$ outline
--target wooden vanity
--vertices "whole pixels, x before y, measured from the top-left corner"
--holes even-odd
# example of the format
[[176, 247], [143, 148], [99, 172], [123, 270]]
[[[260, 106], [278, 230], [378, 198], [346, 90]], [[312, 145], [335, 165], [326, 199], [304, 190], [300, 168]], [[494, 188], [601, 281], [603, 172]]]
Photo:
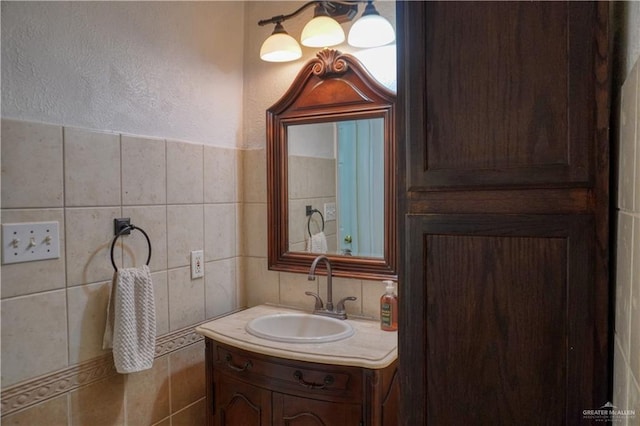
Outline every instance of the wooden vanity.
[[355, 335], [343, 341], [315, 344], [281, 343], [250, 336], [244, 329], [244, 325], [251, 317], [274, 311], [289, 311], [269, 306], [258, 306], [202, 325], [196, 330], [206, 337], [206, 369], [207, 425], [247, 426], [254, 425], [333, 425], [337, 426], [398, 425], [399, 387], [397, 375], [396, 333], [381, 332], [376, 321], [350, 320], [356, 330]]

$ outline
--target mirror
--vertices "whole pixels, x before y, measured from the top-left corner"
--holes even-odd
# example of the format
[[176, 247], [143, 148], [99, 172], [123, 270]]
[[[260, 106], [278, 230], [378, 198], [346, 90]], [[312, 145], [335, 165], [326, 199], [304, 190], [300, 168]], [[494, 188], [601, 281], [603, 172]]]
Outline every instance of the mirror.
[[287, 137], [288, 158], [289, 242], [289, 251], [299, 251], [320, 254], [337, 254], [380, 258], [384, 258], [384, 122], [382, 118], [371, 118], [289, 126]]
[[331, 259], [335, 276], [366, 279], [387, 279], [396, 277], [397, 254], [395, 220], [396, 215], [394, 118], [395, 94], [378, 83], [355, 57], [325, 48], [303, 67], [285, 95], [267, 111], [268, 233], [269, 270], [307, 273], [313, 258], [322, 253]]

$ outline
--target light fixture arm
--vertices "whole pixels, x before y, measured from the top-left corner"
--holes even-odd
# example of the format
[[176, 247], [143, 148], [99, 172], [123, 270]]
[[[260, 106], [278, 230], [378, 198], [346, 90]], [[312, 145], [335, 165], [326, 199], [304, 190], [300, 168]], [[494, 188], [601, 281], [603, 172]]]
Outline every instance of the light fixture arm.
[[259, 20], [258, 25], [263, 27], [264, 25], [281, 23], [297, 15], [307, 8], [321, 2], [317, 1], [311, 1], [306, 3], [293, 12], [289, 14], [285, 15], [280, 15], [274, 16], [268, 19]]
[[[277, 15], [267, 19], [260, 20], [257, 25], [262, 26], [272, 24], [281, 23], [299, 14], [310, 6], [322, 4], [325, 6], [325, 10], [333, 17], [333, 12], [341, 16], [346, 18], [346, 20], [351, 20], [357, 13], [357, 4], [366, 2], [366, 0], [340, 1], [340, 0], [327, 1], [319, 0], [314, 0], [306, 3], [290, 14], [282, 15]], [[341, 9], [336, 6], [338, 5], [346, 6]]]
[[371, 15], [380, 15], [378, 11], [376, 10], [372, 0], [368, 0], [364, 10], [362, 16]]

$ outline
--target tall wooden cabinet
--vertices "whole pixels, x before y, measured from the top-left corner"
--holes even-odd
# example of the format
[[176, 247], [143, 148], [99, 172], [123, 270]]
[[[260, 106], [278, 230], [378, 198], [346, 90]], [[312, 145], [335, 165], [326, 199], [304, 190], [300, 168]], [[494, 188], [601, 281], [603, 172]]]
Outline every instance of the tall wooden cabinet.
[[401, 425], [527, 425], [587, 423], [582, 410], [598, 408], [608, 401], [608, 225], [608, 124], [609, 108], [608, 3], [583, 2], [398, 2], [398, 154], [400, 207], [399, 232], [401, 258], [399, 351], [401, 386]]

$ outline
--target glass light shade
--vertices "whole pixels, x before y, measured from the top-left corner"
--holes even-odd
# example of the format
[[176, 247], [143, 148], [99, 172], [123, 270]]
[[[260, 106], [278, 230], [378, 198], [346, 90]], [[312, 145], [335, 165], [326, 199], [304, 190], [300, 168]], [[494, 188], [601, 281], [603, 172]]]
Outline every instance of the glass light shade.
[[265, 40], [260, 50], [260, 58], [265, 61], [270, 62], [286, 62], [298, 59], [302, 56], [301, 48], [296, 40], [285, 32], [283, 33], [275, 33]]
[[349, 32], [348, 39], [348, 44], [355, 47], [366, 48], [377, 47], [392, 43], [395, 39], [395, 32], [388, 20], [378, 14], [364, 15], [353, 24]]
[[334, 19], [327, 16], [316, 16], [304, 26], [301, 36], [301, 42], [304, 46], [321, 48], [333, 46], [342, 43], [345, 39], [344, 31], [338, 22]]

